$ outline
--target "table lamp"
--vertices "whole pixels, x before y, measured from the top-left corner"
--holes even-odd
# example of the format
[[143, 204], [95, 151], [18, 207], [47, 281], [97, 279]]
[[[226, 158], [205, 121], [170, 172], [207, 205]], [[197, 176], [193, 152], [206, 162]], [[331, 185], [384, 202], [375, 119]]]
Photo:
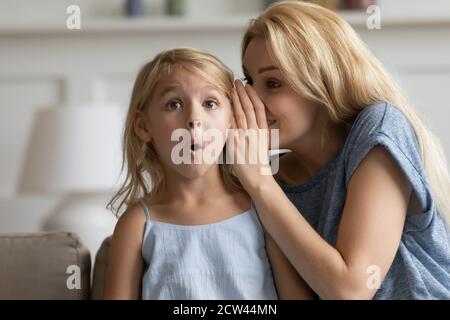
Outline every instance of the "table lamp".
[[45, 220], [42, 227], [43, 231], [70, 231], [77, 234], [90, 251], [93, 259], [103, 239], [112, 234], [117, 219], [106, 207], [109, 199], [120, 182], [121, 150], [121, 138], [124, 116], [118, 107], [98, 105], [87, 105], [83, 106], [61, 107], [40, 110], [35, 114], [31, 137], [27, 150], [19, 186], [19, 193], [35, 193], [62, 196], [62, 202], [50, 216]]

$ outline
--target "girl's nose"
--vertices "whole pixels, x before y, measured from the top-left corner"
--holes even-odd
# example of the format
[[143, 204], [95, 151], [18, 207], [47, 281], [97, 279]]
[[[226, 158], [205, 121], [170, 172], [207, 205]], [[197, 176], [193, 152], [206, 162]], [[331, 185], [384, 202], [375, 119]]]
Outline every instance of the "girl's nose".
[[202, 126], [201, 120], [198, 120], [192, 119], [188, 121], [188, 126], [191, 130], [192, 129], [198, 128]]

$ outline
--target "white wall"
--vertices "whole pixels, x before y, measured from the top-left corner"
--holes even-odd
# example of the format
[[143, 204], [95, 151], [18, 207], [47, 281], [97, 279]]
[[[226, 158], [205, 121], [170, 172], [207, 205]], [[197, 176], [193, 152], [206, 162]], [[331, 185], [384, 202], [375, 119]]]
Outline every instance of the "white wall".
[[[92, 97], [92, 85], [99, 81], [104, 84], [108, 97], [126, 107], [135, 74], [141, 64], [161, 50], [176, 46], [192, 46], [209, 50], [228, 64], [237, 75], [241, 75], [239, 54], [240, 40], [249, 16], [256, 16], [262, 1], [221, 1], [191, 0], [187, 11], [189, 18], [186, 23], [180, 24], [155, 17], [162, 11], [158, 1], [146, 1], [152, 12], [144, 19], [139, 20], [130, 26], [119, 19], [122, 1], [116, 0], [47, 0], [33, 1], [19, 0], [13, 1], [1, 0], [0, 6], [0, 232], [25, 231], [37, 230], [41, 221], [59, 202], [59, 198], [44, 196], [22, 196], [15, 193], [34, 111], [50, 105], [85, 102]], [[386, 21], [381, 30], [368, 30], [365, 26], [365, 16], [345, 15], [367, 43], [403, 86], [420, 113], [443, 141], [446, 152], [450, 156], [450, 129], [447, 123], [450, 116], [447, 94], [450, 88], [450, 2], [441, 0], [427, 1], [384, 1], [379, 1]], [[82, 11], [82, 31], [66, 31], [65, 26], [65, 7], [73, 3], [80, 4]]]

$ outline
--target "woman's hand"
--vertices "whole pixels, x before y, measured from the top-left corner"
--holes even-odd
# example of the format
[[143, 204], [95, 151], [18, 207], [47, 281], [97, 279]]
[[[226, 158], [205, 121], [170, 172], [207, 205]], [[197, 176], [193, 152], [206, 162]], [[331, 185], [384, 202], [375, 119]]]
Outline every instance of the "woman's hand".
[[267, 178], [272, 178], [272, 174], [270, 166], [268, 154], [269, 146], [269, 130], [267, 124], [264, 105], [253, 88], [249, 85], [245, 85], [239, 80], [235, 80], [235, 87], [232, 91], [232, 101], [234, 112], [233, 129], [233, 134], [230, 140], [231, 144], [228, 151], [232, 157], [233, 161], [233, 170], [243, 186], [248, 192], [250, 188], [260, 185], [261, 181]]

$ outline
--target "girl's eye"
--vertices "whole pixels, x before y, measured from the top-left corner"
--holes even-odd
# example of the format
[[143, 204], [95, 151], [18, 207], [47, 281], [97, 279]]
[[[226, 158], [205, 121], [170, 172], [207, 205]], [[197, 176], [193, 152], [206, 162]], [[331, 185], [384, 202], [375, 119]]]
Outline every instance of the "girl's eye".
[[182, 107], [182, 105], [181, 101], [177, 100], [176, 100], [169, 102], [166, 106], [167, 110], [172, 111], [174, 111]]
[[218, 105], [216, 101], [212, 100], [207, 100], [204, 104], [205, 107], [209, 109], [213, 109], [217, 108]]
[[267, 88], [271, 89], [275, 89], [281, 87], [281, 83], [275, 80], [267, 80], [266, 83]]
[[243, 81], [247, 84], [252, 85], [253, 83], [253, 81], [251, 77], [247, 76], [246, 76], [241, 80]]

